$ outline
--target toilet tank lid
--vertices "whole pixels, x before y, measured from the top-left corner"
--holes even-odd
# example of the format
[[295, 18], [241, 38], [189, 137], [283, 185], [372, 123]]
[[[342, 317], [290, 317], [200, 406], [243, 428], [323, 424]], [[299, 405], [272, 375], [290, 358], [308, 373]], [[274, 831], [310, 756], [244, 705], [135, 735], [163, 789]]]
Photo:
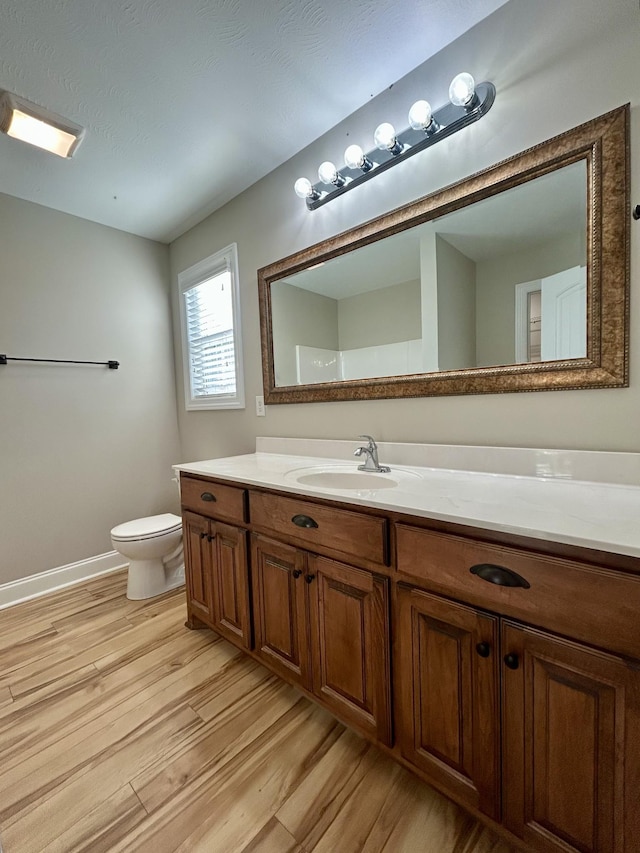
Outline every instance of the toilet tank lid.
[[111, 532], [112, 537], [118, 539], [125, 539], [148, 538], [171, 532], [180, 529], [182, 522], [180, 517], [172, 513], [165, 513], [163, 514], [141, 518], [120, 524], [113, 528]]

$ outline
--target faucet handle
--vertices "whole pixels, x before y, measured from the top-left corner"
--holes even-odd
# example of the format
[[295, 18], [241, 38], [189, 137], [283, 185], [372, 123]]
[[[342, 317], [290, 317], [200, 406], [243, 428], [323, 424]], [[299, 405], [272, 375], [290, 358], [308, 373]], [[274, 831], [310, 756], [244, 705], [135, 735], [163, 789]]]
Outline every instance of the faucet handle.
[[358, 437], [362, 439], [367, 439], [369, 442], [370, 446], [375, 446], [375, 441], [374, 439], [371, 435], [363, 434]]

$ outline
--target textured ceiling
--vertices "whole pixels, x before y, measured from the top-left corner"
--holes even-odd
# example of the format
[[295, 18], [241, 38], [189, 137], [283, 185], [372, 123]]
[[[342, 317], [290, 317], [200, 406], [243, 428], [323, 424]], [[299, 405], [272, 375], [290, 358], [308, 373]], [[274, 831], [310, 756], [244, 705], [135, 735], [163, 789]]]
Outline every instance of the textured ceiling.
[[168, 242], [298, 152], [366, 102], [502, 5], [504, 0], [217, 0], [0, 0], [0, 87], [41, 105], [87, 128], [86, 136], [73, 160], [64, 161], [0, 134], [0, 191], [139, 235]]

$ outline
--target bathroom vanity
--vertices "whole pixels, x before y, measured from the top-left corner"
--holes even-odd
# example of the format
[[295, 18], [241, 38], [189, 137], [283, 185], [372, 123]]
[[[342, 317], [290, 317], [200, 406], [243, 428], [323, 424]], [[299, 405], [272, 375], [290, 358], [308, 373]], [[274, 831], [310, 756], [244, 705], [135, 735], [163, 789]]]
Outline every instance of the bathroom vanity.
[[400, 445], [380, 445], [380, 460], [392, 466], [389, 474], [358, 473], [352, 443], [259, 439], [256, 454], [176, 466], [180, 473], [186, 565], [188, 628], [210, 627], [293, 684], [432, 785], [517, 843], [539, 851], [631, 853], [640, 846], [640, 455]]

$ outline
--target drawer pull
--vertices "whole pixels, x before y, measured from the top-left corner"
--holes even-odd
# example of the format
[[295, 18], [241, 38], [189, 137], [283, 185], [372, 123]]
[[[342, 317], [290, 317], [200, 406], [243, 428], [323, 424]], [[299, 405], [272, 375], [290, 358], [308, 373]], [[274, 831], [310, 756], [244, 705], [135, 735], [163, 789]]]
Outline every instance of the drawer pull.
[[294, 578], [295, 579], [299, 578], [302, 574], [302, 571], [298, 569], [294, 569], [292, 573]]
[[483, 580], [496, 585], [508, 587], [518, 587], [526, 589], [530, 589], [530, 583], [524, 578], [512, 570], [493, 564], [478, 564], [470, 567], [470, 572], [476, 575]]
[[504, 658], [504, 662], [507, 667], [513, 670], [517, 670], [519, 666], [519, 659], [517, 654], [509, 653]]
[[318, 528], [317, 522], [312, 518], [306, 515], [301, 514], [297, 514], [292, 517], [291, 521], [297, 526], [303, 528]]
[[203, 492], [200, 496], [202, 501], [210, 502], [214, 502], [217, 500], [215, 496], [210, 492]]
[[476, 645], [476, 650], [479, 656], [486, 658], [490, 656], [491, 650], [490, 644], [486, 642], [481, 642]]

